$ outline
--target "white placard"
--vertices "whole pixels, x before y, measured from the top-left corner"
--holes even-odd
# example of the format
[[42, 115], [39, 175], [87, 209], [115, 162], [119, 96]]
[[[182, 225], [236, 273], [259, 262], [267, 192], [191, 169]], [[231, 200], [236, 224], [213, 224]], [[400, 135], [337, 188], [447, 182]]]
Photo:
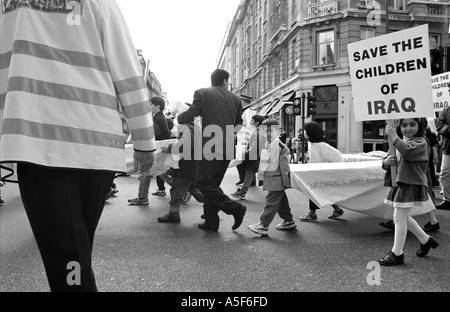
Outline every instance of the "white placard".
[[433, 103], [433, 107], [435, 112], [439, 112], [443, 111], [446, 107], [450, 105], [450, 72], [449, 72], [433, 76], [432, 77], [432, 83]]
[[355, 114], [355, 120], [360, 121], [423, 117], [434, 117], [432, 102], [431, 76], [428, 25], [426, 24], [417, 27], [349, 44], [348, 48]]

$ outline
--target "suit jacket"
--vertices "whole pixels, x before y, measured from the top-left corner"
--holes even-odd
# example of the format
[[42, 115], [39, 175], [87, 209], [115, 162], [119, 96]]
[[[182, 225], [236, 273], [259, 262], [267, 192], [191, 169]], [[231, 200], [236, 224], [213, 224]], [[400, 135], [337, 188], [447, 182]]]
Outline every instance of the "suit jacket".
[[[211, 160], [214, 159], [225, 159], [230, 160], [234, 159], [235, 151], [235, 146], [234, 142], [235, 134], [241, 127], [243, 122], [242, 115], [242, 106], [240, 97], [234, 94], [223, 87], [213, 86], [214, 87], [200, 89], [194, 92], [194, 100], [191, 106], [186, 112], [182, 113], [178, 116], [178, 123], [183, 124], [193, 121], [195, 117], [202, 116], [202, 129], [203, 135], [202, 139], [203, 153], [203, 159]], [[203, 147], [210, 141], [211, 141], [206, 148]], [[214, 146], [212, 149], [210, 145]]]
[[291, 187], [290, 170], [289, 162], [290, 152], [286, 146], [280, 142], [279, 144], [280, 148], [279, 165], [277, 169], [273, 171], [265, 171], [263, 175], [263, 191], [283, 191]]

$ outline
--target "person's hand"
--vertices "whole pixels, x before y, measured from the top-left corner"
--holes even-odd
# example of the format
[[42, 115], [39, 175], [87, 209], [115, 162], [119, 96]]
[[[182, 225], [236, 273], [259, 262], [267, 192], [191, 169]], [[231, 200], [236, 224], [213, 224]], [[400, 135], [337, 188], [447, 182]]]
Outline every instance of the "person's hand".
[[388, 126], [386, 128], [386, 134], [392, 138], [393, 136], [394, 138], [396, 134], [397, 136], [397, 132], [395, 128]]
[[395, 156], [389, 156], [384, 162], [385, 165], [388, 166], [396, 166], [398, 162], [397, 157]]
[[133, 157], [134, 165], [134, 172], [137, 172], [139, 176], [139, 179], [143, 178], [149, 175], [150, 175], [150, 171], [154, 165], [155, 163], [155, 152], [150, 152], [134, 151]]
[[397, 131], [396, 129], [399, 125], [399, 121], [401, 121], [397, 119], [393, 119], [391, 120], [387, 120], [386, 133], [391, 139], [394, 139], [397, 135]]

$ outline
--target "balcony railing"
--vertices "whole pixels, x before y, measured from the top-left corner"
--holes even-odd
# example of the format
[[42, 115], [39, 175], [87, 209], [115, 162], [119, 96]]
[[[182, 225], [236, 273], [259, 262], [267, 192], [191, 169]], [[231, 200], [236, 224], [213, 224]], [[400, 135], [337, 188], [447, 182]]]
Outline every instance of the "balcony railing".
[[428, 8], [428, 14], [431, 15], [445, 15], [446, 11], [444, 6], [434, 5], [429, 5]]
[[308, 3], [308, 19], [309, 19], [326, 16], [336, 14], [338, 10], [338, 0], [327, 0], [329, 1], [320, 2], [317, 0], [312, 1], [314, 2], [310, 1]]

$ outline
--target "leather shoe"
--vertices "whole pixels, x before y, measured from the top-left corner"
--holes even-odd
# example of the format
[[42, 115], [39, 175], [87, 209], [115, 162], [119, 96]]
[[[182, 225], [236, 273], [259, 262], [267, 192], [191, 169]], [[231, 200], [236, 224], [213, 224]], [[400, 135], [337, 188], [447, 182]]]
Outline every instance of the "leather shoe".
[[435, 224], [431, 224], [431, 222], [428, 222], [427, 224], [423, 226], [423, 230], [426, 232], [437, 232], [441, 229], [440, 228], [439, 222]]
[[395, 229], [395, 224], [393, 220], [390, 220], [386, 222], [380, 222], [379, 225], [387, 229], [394, 231]]
[[205, 223], [201, 224], [199, 224], [198, 227], [199, 228], [205, 231], [216, 232], [218, 231], [218, 227], [214, 227]]
[[239, 225], [241, 225], [246, 212], [246, 206], [242, 205], [241, 209], [236, 213], [234, 215], [235, 222], [233, 226], [232, 225], [232, 230], [235, 230], [241, 226]]
[[397, 256], [394, 252], [390, 251], [387, 255], [379, 260], [379, 264], [385, 266], [393, 266], [397, 265], [404, 264], [404, 254]]
[[440, 245], [439, 244], [434, 238], [430, 236], [430, 237], [426, 244], [420, 244], [420, 248], [416, 253], [418, 257], [425, 257], [428, 253], [430, 249], [431, 248], [435, 249], [436, 248]]
[[436, 209], [441, 210], [450, 210], [450, 202], [446, 201], [444, 201], [434, 207], [436, 207]]

